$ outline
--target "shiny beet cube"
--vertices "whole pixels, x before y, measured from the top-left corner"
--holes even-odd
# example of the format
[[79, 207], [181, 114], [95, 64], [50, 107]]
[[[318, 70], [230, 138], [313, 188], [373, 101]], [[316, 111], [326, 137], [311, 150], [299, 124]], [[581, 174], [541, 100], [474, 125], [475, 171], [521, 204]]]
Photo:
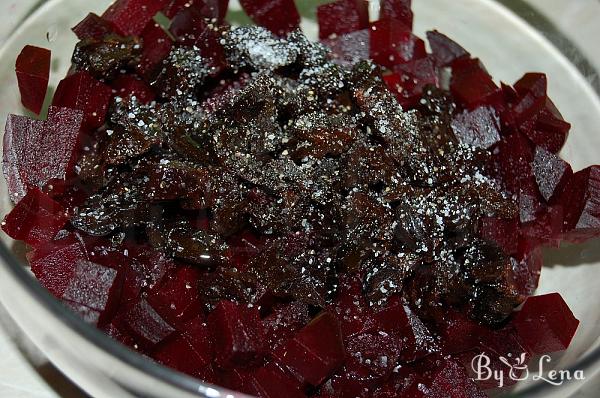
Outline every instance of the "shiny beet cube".
[[41, 243], [50, 241], [55, 237], [57, 233], [66, 223], [68, 219], [62, 206], [37, 188], [33, 188], [27, 192], [26, 196], [18, 202], [14, 209], [6, 216], [2, 224], [2, 229], [10, 236], [14, 239], [21, 240], [34, 247]]
[[481, 106], [471, 111], [465, 110], [463, 113], [457, 114], [452, 122], [452, 128], [455, 135], [462, 143], [476, 147], [486, 149], [500, 141], [500, 135], [501, 129], [500, 120], [493, 107], [487, 106]]
[[559, 198], [557, 203], [563, 207], [564, 215], [564, 220], [563, 231], [567, 240], [575, 242], [580, 242], [600, 235], [600, 166], [591, 166], [572, 175]]
[[171, 273], [163, 277], [161, 281], [149, 292], [147, 300], [157, 312], [168, 322], [173, 325], [180, 325], [200, 314], [202, 308], [202, 304], [198, 287], [198, 281], [202, 274], [198, 268], [180, 265]]
[[265, 331], [257, 309], [253, 307], [222, 300], [218, 303], [216, 307], [208, 316], [208, 323], [215, 347], [216, 356], [215, 361], [221, 367], [227, 369], [237, 365], [243, 366], [260, 358], [264, 353], [266, 348]]
[[338, 36], [369, 28], [369, 20], [368, 3], [361, 0], [338, 0], [333, 2], [321, 5], [317, 9], [317, 16], [319, 27], [319, 35], [320, 39], [327, 39], [333, 36]]
[[26, 45], [17, 58], [15, 67], [21, 99], [23, 106], [36, 114], [40, 114], [45, 98], [48, 85], [50, 70], [51, 52], [47, 49]]
[[462, 59], [453, 63], [452, 68], [452, 77], [450, 86], [451, 90], [457, 101], [465, 107], [472, 109], [478, 106], [494, 103], [501, 95], [501, 91], [490, 76], [477, 59]]
[[286, 368], [301, 382], [316, 386], [320, 384], [344, 363], [345, 353], [339, 321], [332, 313], [323, 312], [314, 319], [311, 323], [306, 326], [293, 338], [276, 350], [273, 354], [279, 364]]
[[541, 73], [526, 73], [521, 79], [514, 84], [514, 88], [520, 96], [524, 96], [531, 93], [534, 97], [545, 97], [547, 94], [547, 79], [545, 74]]
[[171, 0], [169, 4], [163, 9], [163, 13], [168, 17], [171, 18], [184, 8], [191, 7], [198, 9], [205, 18], [218, 20], [218, 22], [222, 22], [227, 12], [229, 0]]
[[99, 318], [96, 323], [100, 323], [111, 318], [114, 313], [119, 302], [122, 279], [118, 277], [118, 270], [103, 266], [87, 260], [80, 260], [76, 262], [74, 271], [64, 292], [61, 299], [95, 311], [99, 311]]
[[485, 398], [487, 396], [469, 376], [464, 367], [455, 361], [451, 360], [444, 360], [433, 372], [431, 384], [431, 388], [424, 391], [423, 397], [432, 398], [450, 397], [471, 398]]
[[119, 327], [124, 329], [143, 345], [143, 348], [150, 349], [173, 333], [175, 330], [166, 320], [162, 318], [148, 302], [148, 301], [142, 298], [123, 312], [117, 315], [117, 320]]
[[396, 95], [400, 104], [405, 108], [413, 108], [418, 105], [424, 90], [427, 85], [438, 86], [438, 72], [433, 60], [429, 57], [417, 59], [406, 63], [397, 65], [394, 69], [395, 73], [383, 77], [390, 90]]
[[376, 63], [390, 68], [396, 65], [409, 62], [418, 59], [423, 58], [427, 56], [424, 42], [416, 36], [406, 27], [392, 20], [381, 20], [372, 24], [370, 35], [370, 56]]
[[549, 202], [561, 194], [565, 186], [573, 174], [571, 166], [565, 161], [555, 154], [548, 151], [540, 147], [536, 147], [533, 163], [533, 171], [539, 190], [546, 202]]
[[145, 104], [149, 103], [155, 99], [155, 95], [150, 86], [140, 79], [132, 75], [121, 75], [112, 82], [111, 86], [115, 91], [115, 95], [122, 98], [135, 97], [140, 103]]
[[112, 23], [122, 32], [126, 35], [140, 35], [147, 24], [166, 4], [168, 0], [117, 0], [103, 13], [102, 18]]
[[75, 26], [72, 30], [80, 40], [87, 39], [101, 39], [105, 36], [111, 34], [122, 34], [122, 32], [113, 24], [94, 13], [89, 13], [86, 17]]
[[517, 331], [520, 338], [528, 349], [535, 354], [543, 354], [567, 349], [578, 327], [579, 323], [559, 293], [552, 293], [540, 296], [535, 296], [528, 298], [521, 310], [514, 317], [512, 323]]
[[412, 0], [382, 0], [380, 4], [380, 19], [386, 19], [398, 21], [408, 28], [412, 29], [413, 25], [413, 13], [411, 7]]
[[432, 55], [436, 62], [440, 66], [450, 66], [456, 59], [468, 58], [470, 54], [461, 46], [443, 34], [435, 30], [427, 32], [427, 37], [432, 51]]
[[76, 269], [76, 265], [78, 261], [87, 259], [85, 250], [79, 240], [70, 234], [68, 237], [39, 246], [28, 256], [32, 271], [39, 281], [45, 287], [55, 296], [61, 298], [69, 285], [72, 277]]
[[331, 55], [335, 62], [344, 65], [351, 66], [360, 61], [369, 58], [369, 43], [370, 29], [364, 29], [346, 34], [337, 36], [329, 39], [323, 39], [321, 42], [331, 50]]
[[143, 48], [139, 64], [137, 67], [137, 72], [149, 81], [161, 66], [163, 61], [169, 54], [173, 45], [173, 41], [160, 25], [151, 20], [142, 33], [141, 36], [143, 43]]
[[24, 116], [8, 115], [4, 137], [3, 154], [3, 169], [11, 199], [16, 202], [24, 196], [30, 188], [36, 187], [41, 189], [53, 180], [63, 180], [72, 173], [84, 115], [81, 111], [64, 108], [50, 107], [47, 121], [32, 120]]
[[300, 16], [293, 0], [240, 0], [240, 4], [251, 19], [258, 25], [266, 28], [277, 35], [284, 35], [298, 28], [300, 23]]
[[278, 398], [282, 397], [291, 398], [302, 398], [307, 396], [301, 390], [301, 385], [293, 378], [276, 365], [272, 363], [260, 368], [249, 376], [246, 383], [250, 392], [260, 398]]
[[64, 107], [81, 110], [84, 114], [84, 122], [86, 126], [92, 129], [98, 128], [104, 124], [110, 100], [113, 94], [110, 87], [94, 78], [88, 73], [84, 71], [78, 71], [62, 80], [59, 84], [54, 95], [52, 104], [55, 106]]

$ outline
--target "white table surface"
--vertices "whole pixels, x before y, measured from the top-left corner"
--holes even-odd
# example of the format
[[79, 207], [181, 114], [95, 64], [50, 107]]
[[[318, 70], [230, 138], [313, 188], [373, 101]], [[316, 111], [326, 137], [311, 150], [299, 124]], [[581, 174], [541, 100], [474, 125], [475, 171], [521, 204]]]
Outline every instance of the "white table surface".
[[[32, 345], [25, 336], [12, 321], [0, 304], [0, 398], [76, 398], [88, 396], [67, 379], [55, 368]], [[570, 38], [577, 44], [592, 63], [600, 70], [600, 53], [596, 39], [600, 36], [600, 0], [526, 0], [544, 12], [548, 18], [561, 28], [571, 26], [576, 22], [578, 29]], [[0, 0], [0, 44], [5, 39], [37, 0]], [[594, 380], [586, 384], [574, 397], [580, 398], [596, 398], [600, 391], [600, 380]], [[569, 32], [569, 28], [561, 30]]]

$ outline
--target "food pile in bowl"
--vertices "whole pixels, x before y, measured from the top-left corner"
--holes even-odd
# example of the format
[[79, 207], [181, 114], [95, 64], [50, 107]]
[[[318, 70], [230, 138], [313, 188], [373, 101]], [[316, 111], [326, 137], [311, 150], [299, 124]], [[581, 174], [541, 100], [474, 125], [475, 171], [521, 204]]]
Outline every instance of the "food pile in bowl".
[[[59, 83], [44, 121], [10, 114], [5, 130], [3, 168], [14, 208], [1, 225], [6, 234], [30, 246], [27, 258], [38, 281], [69, 308], [117, 340], [153, 360], [207, 382], [261, 397], [485, 397], [484, 390], [515, 384], [513, 361], [525, 362], [532, 356], [566, 349], [580, 324], [558, 293], [533, 297], [542, 267], [541, 247], [581, 241], [600, 235], [600, 169], [595, 166], [576, 172], [558, 155], [571, 129], [547, 95], [546, 75], [529, 72], [513, 85], [497, 85], [479, 60], [441, 32], [428, 32], [429, 53], [424, 40], [413, 34], [410, 0], [382, 0], [378, 20], [371, 21], [365, 0], [339, 0], [317, 8], [321, 42], [310, 42], [299, 29], [300, 18], [292, 0], [242, 0], [241, 5], [258, 26], [230, 26], [225, 20], [228, 0], [118, 0], [101, 16], [90, 14], [73, 29], [79, 39], [68, 76]], [[28, 45], [17, 59], [16, 69], [23, 105], [36, 114], [44, 111], [51, 53]], [[472, 360], [483, 352], [504, 380], [473, 380]]]

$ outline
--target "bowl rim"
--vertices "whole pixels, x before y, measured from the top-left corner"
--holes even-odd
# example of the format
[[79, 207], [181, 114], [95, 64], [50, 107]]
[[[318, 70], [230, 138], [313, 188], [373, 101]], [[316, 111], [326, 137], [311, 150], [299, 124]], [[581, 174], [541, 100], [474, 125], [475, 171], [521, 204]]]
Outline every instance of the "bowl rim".
[[[8, 271], [12, 278], [35, 298], [37, 302], [44, 310], [53, 315], [66, 326], [107, 354], [111, 355], [125, 364], [149, 375], [173, 387], [179, 388], [184, 392], [195, 394], [209, 398], [228, 397], [244, 398], [249, 396], [229, 390], [224, 387], [210, 384], [149, 360], [140, 354], [128, 348], [95, 327], [89, 324], [66, 307], [35, 279], [28, 270], [28, 265], [20, 261], [13, 255], [5, 242], [0, 240], [0, 258], [4, 269]], [[486, 0], [498, 4], [517, 16], [540, 33], [572, 63], [583, 76], [599, 76], [598, 71], [571, 39], [566, 36], [543, 14], [524, 0]], [[61, 0], [39, 0], [33, 4], [31, 8], [21, 19], [14, 29], [8, 33], [6, 40], [0, 48], [0, 56], [7, 55], [13, 37], [21, 32], [25, 22]], [[596, 347], [574, 363], [568, 370], [572, 373], [576, 370], [584, 370], [585, 374], [595, 375], [594, 370], [600, 368], [600, 347]], [[561, 388], [540, 382], [531, 384], [518, 391], [517, 396], [542, 396], [551, 391], [556, 392], [575, 381], [567, 379]], [[587, 79], [594, 92], [600, 98], [600, 79]], [[580, 387], [593, 378], [586, 377], [585, 382], [579, 383]], [[508, 396], [512, 395], [508, 390]]]

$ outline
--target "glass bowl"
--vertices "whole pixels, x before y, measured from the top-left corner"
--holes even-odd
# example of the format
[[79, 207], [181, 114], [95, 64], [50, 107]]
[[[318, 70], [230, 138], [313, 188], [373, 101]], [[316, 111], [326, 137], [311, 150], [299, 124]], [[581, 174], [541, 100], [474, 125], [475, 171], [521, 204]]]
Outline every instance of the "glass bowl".
[[[577, 169], [600, 162], [600, 107], [598, 75], [592, 66], [562, 32], [521, 0], [414, 0], [415, 32], [423, 37], [426, 30], [437, 29], [453, 38], [482, 60], [496, 79], [511, 83], [528, 71], [540, 71], [548, 74], [550, 96], [573, 128], [562, 155]], [[55, 365], [93, 397], [244, 397], [244, 395], [206, 384], [157, 364], [117, 343], [67, 310], [33, 279], [25, 264], [24, 247], [1, 233], [0, 254], [0, 297], [11, 315], [21, 328]], [[600, 351], [598, 340], [600, 333], [600, 313], [597, 306], [600, 298], [600, 246], [598, 240], [581, 245], [546, 251], [544, 268], [538, 293], [559, 291], [581, 321], [578, 333], [568, 351], [554, 356], [544, 367], [545, 372], [554, 369], [583, 370], [586, 381], [565, 380], [559, 387], [540, 380], [524, 380], [507, 394], [530, 397], [567, 397], [593, 378], [600, 369]], [[70, 56], [76, 40], [70, 29], [90, 11], [101, 13], [112, 1], [50, 0], [38, 5], [12, 34], [0, 51], [0, 122], [3, 126], [8, 113], [27, 113], [21, 106], [14, 71], [14, 60], [24, 45], [31, 44], [52, 49], [51, 93], [70, 66]], [[299, 0], [304, 31], [315, 38], [317, 33], [314, 10], [318, 0]], [[11, 208], [4, 179], [0, 179], [0, 213], [6, 214]], [[232, 1], [231, 21], [244, 22], [244, 17], [236, 1]], [[535, 359], [530, 366], [530, 374], [538, 371]], [[570, 24], [570, 30], [578, 27]]]

